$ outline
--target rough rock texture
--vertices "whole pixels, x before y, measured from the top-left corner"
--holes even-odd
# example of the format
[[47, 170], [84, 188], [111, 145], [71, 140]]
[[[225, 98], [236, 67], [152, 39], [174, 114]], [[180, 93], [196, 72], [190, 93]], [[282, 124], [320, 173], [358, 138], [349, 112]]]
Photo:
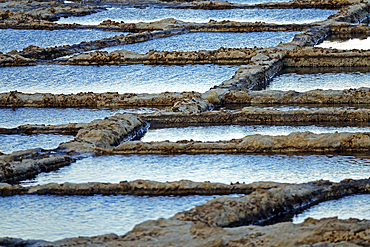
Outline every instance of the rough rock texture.
[[73, 140], [59, 145], [58, 150], [62, 150], [67, 153], [74, 152], [82, 153], [87, 152], [93, 152], [94, 148], [99, 148], [110, 149], [126, 139], [130, 140], [134, 136], [141, 133], [148, 127], [146, 122], [134, 115], [116, 113], [115, 115], [104, 119], [98, 119], [91, 122], [85, 127], [78, 131], [75, 139]]
[[[314, 134], [310, 132], [299, 132], [297, 133], [292, 133], [286, 136], [277, 136], [249, 135], [241, 139], [234, 139], [230, 141], [205, 142], [193, 141], [185, 141], [171, 142], [167, 141], [157, 142], [150, 142], [132, 141], [123, 143], [112, 150], [107, 152], [111, 154], [193, 154], [204, 153], [208, 154], [231, 153], [281, 153], [304, 152], [318, 152], [322, 153], [329, 152], [368, 152], [370, 149], [370, 133], [336, 133]], [[103, 150], [99, 151], [103, 153], [107, 153]]]
[[29, 149], [31, 150], [20, 151], [14, 152], [10, 154], [0, 156], [0, 182], [15, 182], [34, 177], [36, 175], [42, 172], [46, 172], [51, 171], [70, 164], [70, 163], [75, 161], [75, 157], [61, 153], [39, 149]]
[[[7, 196], [28, 194], [49, 195], [59, 195], [63, 196], [68, 195], [78, 195], [91, 196], [96, 194], [109, 195], [115, 195], [119, 194], [128, 195], [138, 195], [161, 196], [174, 195], [178, 196], [195, 195], [224, 195], [237, 193], [238, 194], [248, 194], [255, 190], [255, 184], [245, 184], [237, 183], [230, 185], [220, 183], [200, 182], [195, 182], [188, 180], [183, 180], [172, 182], [165, 182], [165, 183], [146, 180], [136, 180], [131, 182], [123, 181], [117, 184], [92, 182], [79, 184], [71, 183], [67, 183], [61, 184], [51, 183], [44, 185], [40, 185], [27, 187], [23, 187], [19, 185], [12, 185], [5, 183], [0, 183], [0, 196]], [[269, 187], [267, 183], [264, 187]], [[276, 186], [274, 183], [270, 186]]]
[[0, 128], [0, 134], [38, 134], [42, 133], [45, 134], [54, 133], [70, 135], [76, 135], [80, 129], [84, 128], [89, 124], [85, 123], [68, 123], [70, 124], [52, 125], [31, 125], [29, 124], [25, 125], [21, 125], [15, 128]]
[[174, 112], [179, 112], [192, 114], [204, 112], [208, 111], [213, 109], [213, 105], [208, 102], [208, 100], [199, 99], [195, 98], [190, 98], [192, 99], [185, 99], [174, 104], [174, 106], [170, 109]]
[[282, 122], [291, 123], [304, 122], [309, 123], [332, 122], [370, 122], [370, 109], [351, 109], [329, 108], [325, 107], [319, 108], [291, 110], [287, 110], [276, 108], [275, 109], [258, 107], [245, 107], [241, 110], [222, 110], [205, 112], [196, 114], [192, 114], [161, 111], [153, 114], [142, 114], [139, 116], [150, 123], [167, 124], [177, 124], [181, 123], [185, 124], [220, 123], [234, 124], [255, 123], [275, 123]]
[[290, 67], [347, 67], [365, 67], [370, 66], [370, 61], [369, 57], [370, 51], [362, 50], [339, 50], [335, 49], [315, 48], [311, 48], [307, 48], [299, 49], [288, 51], [284, 59], [284, 65]]
[[27, 66], [36, 65], [36, 64], [35, 60], [26, 58], [19, 55], [5, 54], [4, 54], [0, 52], [0, 67], [11, 66]]
[[317, 89], [304, 92], [271, 90], [255, 91], [244, 90], [246, 91], [229, 91], [222, 99], [225, 104], [234, 104], [239, 103], [255, 105], [256, 104], [330, 104], [337, 105], [360, 104], [370, 104], [370, 88], [358, 88], [356, 89], [334, 90], [323, 90]]
[[7, 246], [73, 246], [184, 246], [188, 247], [197, 246], [208, 246], [212, 247], [225, 246], [247, 246], [288, 247], [299, 246], [303, 247], [312, 246], [344, 247], [369, 246], [369, 234], [370, 221], [353, 219], [345, 220], [340, 220], [336, 218], [331, 218], [319, 220], [308, 218], [302, 224], [282, 223], [264, 227], [258, 226], [248, 226], [232, 228], [208, 227], [201, 223], [186, 222], [175, 220], [167, 220], [161, 219], [154, 221], [149, 221], [139, 224], [130, 232], [122, 237], [115, 234], [109, 234], [93, 237], [83, 237], [67, 239], [54, 242], [50, 242], [9, 238], [0, 238], [0, 244], [4, 244]]
[[240, 48], [224, 48], [222, 47], [217, 50], [211, 51], [206, 50], [186, 52], [178, 51], [150, 51], [145, 54], [141, 54], [124, 50], [119, 50], [108, 53], [104, 51], [97, 51], [79, 54], [67, 59], [66, 61], [55, 61], [54, 63], [60, 64], [83, 65], [92, 65], [115, 64], [207, 64], [211, 63], [220, 64], [236, 64], [249, 61], [251, 57], [256, 54], [256, 49]]
[[10, 91], [12, 92], [0, 93], [0, 106], [3, 107], [99, 107], [106, 106], [104, 107], [121, 106], [173, 106], [176, 102], [191, 98], [201, 98], [201, 94], [196, 92], [183, 92], [181, 93], [167, 92], [155, 94], [137, 94], [131, 93], [119, 94], [116, 92], [98, 93], [88, 92], [73, 94], [62, 94], [40, 93], [30, 94], [14, 91]]

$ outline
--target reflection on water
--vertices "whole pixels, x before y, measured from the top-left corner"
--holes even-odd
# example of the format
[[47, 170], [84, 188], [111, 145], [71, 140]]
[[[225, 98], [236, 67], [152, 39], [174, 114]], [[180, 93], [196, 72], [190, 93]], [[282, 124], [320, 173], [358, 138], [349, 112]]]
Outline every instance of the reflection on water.
[[146, 53], [151, 50], [168, 51], [182, 51], [215, 50], [221, 47], [234, 48], [272, 47], [277, 45], [281, 42], [290, 42], [296, 34], [300, 32], [248, 32], [242, 33], [220, 32], [199, 32], [197, 33], [190, 33], [151, 40], [145, 42], [109, 47], [102, 49], [109, 52], [123, 49], [139, 53]]
[[123, 21], [127, 23], [150, 22], [168, 18], [173, 18], [184, 21], [193, 22], [207, 22], [212, 19], [217, 21], [228, 20], [232, 21], [249, 22], [262, 21], [268, 23], [279, 23], [283, 24], [292, 23], [307, 23], [324, 20], [329, 16], [336, 13], [336, 10], [306, 9], [236, 9], [214, 10], [190, 9], [151, 8], [109, 8], [108, 10], [81, 17], [74, 17], [62, 18], [56, 23], [65, 24], [76, 23], [88, 25], [93, 24], [98, 24], [105, 20], [119, 21]]
[[68, 93], [91, 92], [99, 93], [106, 92], [133, 93], [158, 93], [168, 91], [174, 92], [191, 91], [204, 92], [215, 85], [219, 85], [225, 80], [230, 78], [237, 71], [238, 66], [219, 65], [193, 65], [179, 66], [159, 65], [155, 66], [151, 65], [138, 65], [84, 66], [48, 65], [37, 65], [39, 66], [21, 67], [8, 67], [0, 68], [0, 92], [5, 92], [13, 90], [30, 93]]
[[47, 30], [30, 30], [8, 29], [0, 29], [0, 52], [6, 53], [12, 50], [21, 50], [26, 47], [30, 45], [38, 46], [43, 48], [50, 47], [75, 44], [86, 41], [98, 40], [104, 38], [112, 37], [118, 35], [125, 34], [121, 32], [102, 31], [89, 29], [63, 30], [55, 30], [51, 31]]
[[52, 134], [48, 134], [26, 135], [4, 135], [0, 134], [0, 152], [6, 153], [10, 153], [16, 151], [30, 149], [35, 148], [52, 149], [57, 148], [60, 143], [69, 141], [75, 138], [72, 136]]
[[12, 128], [16, 127], [20, 125], [29, 124], [37, 124], [54, 125], [72, 123], [88, 123], [95, 119], [101, 119], [105, 117], [111, 116], [117, 113], [148, 113], [156, 111], [154, 108], [149, 108], [139, 107], [137, 108], [126, 109], [124, 108], [99, 108], [95, 109], [83, 108], [16, 108], [12, 109], [8, 108], [0, 108], [0, 128]]
[[354, 195], [335, 200], [324, 202], [314, 206], [293, 217], [293, 223], [302, 223], [305, 219], [309, 217], [317, 219], [332, 217], [337, 217], [340, 219], [347, 219], [351, 218], [364, 219], [370, 220], [370, 195], [366, 194], [367, 195]]
[[361, 36], [357, 37], [354, 34], [352, 38], [336, 36], [331, 36], [321, 43], [317, 45], [316, 46], [316, 47], [327, 48], [338, 49], [342, 50], [349, 49], [359, 49], [366, 50], [370, 49], [370, 38], [365, 36]]
[[173, 128], [151, 129], [150, 127], [145, 135], [141, 140], [147, 142], [163, 141], [167, 140], [175, 142], [181, 140], [208, 141], [230, 140], [233, 139], [243, 138], [244, 136], [257, 134], [274, 136], [279, 135], [287, 135], [293, 132], [303, 132], [307, 131], [315, 133], [355, 132], [370, 132], [370, 127], [344, 127], [322, 126], [313, 125], [307, 126], [278, 126], [270, 125], [272, 126], [262, 125], [223, 125], [221, 126], [192, 126], [180, 128]]
[[[292, 90], [300, 92], [316, 89], [321, 89], [326, 90], [331, 89], [336, 90], [340, 90], [352, 88], [369, 87], [370, 85], [370, 70], [366, 68], [353, 69], [353, 68], [349, 70], [345, 68], [330, 68], [323, 70], [319, 70], [311, 69], [311, 73], [306, 70], [302, 70], [297, 68], [298, 69], [291, 69], [290, 72], [284, 73], [275, 77], [265, 89], [272, 90]], [[301, 73], [304, 71], [308, 73]]]
[[202, 182], [206, 181], [228, 183], [238, 181], [248, 183], [259, 181], [269, 181], [299, 183], [321, 179], [335, 181], [340, 181], [346, 178], [368, 178], [370, 170], [370, 157], [319, 155], [311, 155], [307, 156], [297, 155], [242, 155], [220, 154], [218, 155], [131, 155], [123, 156], [119, 155], [94, 157], [86, 158], [54, 172], [40, 174], [33, 180], [24, 181], [23, 185], [71, 182], [77, 183], [84, 182], [119, 182], [125, 180], [147, 179], [157, 181], [174, 181], [184, 179]]
[[0, 197], [0, 237], [11, 237], [27, 239], [42, 239], [51, 241], [58, 240], [69, 237], [88, 236], [93, 236], [111, 233], [122, 235], [133, 228], [133, 226], [147, 220], [154, 220], [161, 217], [168, 218], [181, 211], [188, 210], [193, 207], [204, 203], [214, 197], [212, 196], [160, 197], [114, 196], [102, 196], [98, 195], [85, 197], [81, 196], [47, 196], [25, 195], [24, 196]]

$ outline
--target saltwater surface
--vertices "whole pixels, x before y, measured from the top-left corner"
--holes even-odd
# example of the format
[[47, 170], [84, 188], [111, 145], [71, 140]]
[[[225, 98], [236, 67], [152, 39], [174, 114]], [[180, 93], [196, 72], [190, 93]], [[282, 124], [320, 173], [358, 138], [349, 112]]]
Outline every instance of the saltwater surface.
[[219, 65], [186, 65], [182, 66], [168, 65], [139, 65], [82, 66], [54, 65], [42, 65], [23, 67], [8, 67], [0, 68], [0, 92], [7, 92], [13, 90], [30, 93], [68, 93], [91, 92], [99, 93], [106, 92], [133, 93], [158, 93], [168, 91], [174, 92], [191, 91], [204, 92], [215, 85], [219, 85], [225, 80], [230, 79], [239, 66]]
[[191, 126], [179, 128], [163, 128], [157, 129], [149, 128], [146, 134], [141, 139], [141, 141], [150, 142], [163, 141], [167, 140], [175, 142], [181, 140], [208, 141], [228, 140], [242, 138], [248, 135], [252, 135], [256, 134], [276, 136], [279, 135], [287, 135], [293, 132], [303, 132], [307, 131], [318, 134], [321, 133], [350, 132], [370, 132], [370, 126], [366, 127], [345, 127], [323, 126], [314, 125], [304, 126], [286, 126], [264, 125], [222, 125], [218, 126]]
[[366, 37], [358, 38], [345, 39], [341, 39], [340, 37], [333, 36], [332, 38], [331, 36], [321, 43], [317, 45], [316, 46], [316, 47], [327, 48], [338, 49], [342, 50], [347, 49], [359, 49], [366, 50], [370, 49], [370, 38]]
[[11, 237], [27, 239], [41, 239], [50, 241], [73, 237], [84, 236], [93, 236], [111, 233], [122, 235], [129, 231], [137, 224], [147, 220], [155, 220], [161, 217], [168, 218], [181, 211], [188, 210], [197, 205], [200, 205], [213, 198], [213, 196], [157, 197], [142, 197], [125, 195], [111, 196], [103, 196], [99, 195], [83, 197], [84, 196], [48, 196], [24, 195], [22, 196], [0, 197], [0, 237]]
[[52, 149], [57, 148], [60, 143], [69, 141], [75, 138], [69, 135], [47, 134], [21, 135], [4, 135], [0, 134], [0, 152], [6, 153], [10, 153], [16, 151], [30, 149], [35, 148]]
[[210, 50], [215, 50], [221, 47], [236, 48], [272, 47], [277, 45], [281, 42], [285, 43], [291, 41], [297, 32], [246, 32], [242, 33], [222, 32], [201, 32], [184, 34], [151, 40], [145, 42], [109, 47], [102, 49], [109, 52], [123, 49], [139, 53], [146, 53], [151, 50], [168, 51], [187, 51]]
[[333, 181], [340, 181], [347, 178], [359, 179], [369, 177], [370, 167], [370, 156], [338, 155], [243, 155], [222, 154], [216, 155], [211, 154], [207, 155], [122, 155], [91, 157], [80, 160], [67, 167], [63, 167], [56, 171], [48, 173], [41, 173], [35, 179], [24, 181], [23, 185], [45, 184], [52, 182], [58, 183], [69, 182], [77, 183], [88, 182], [112, 182], [117, 183], [125, 180], [130, 181], [138, 179], [145, 179], [164, 182], [185, 179], [201, 182], [206, 181], [228, 183], [238, 181], [248, 183], [259, 181], [268, 181], [298, 183], [322, 179]]
[[37, 124], [54, 125], [72, 123], [88, 123], [95, 119], [101, 119], [105, 117], [111, 116], [117, 113], [148, 113], [153, 112], [157, 109], [151, 108], [138, 107], [136, 108], [99, 108], [95, 109], [85, 108], [31, 108], [28, 107], [24, 108], [0, 108], [0, 128], [12, 128], [26, 124]]
[[51, 31], [47, 30], [31, 30], [9, 29], [0, 29], [0, 52], [6, 53], [12, 50], [21, 50], [26, 47], [30, 45], [38, 46], [43, 48], [50, 47], [66, 45], [70, 45], [86, 41], [98, 40], [104, 38], [112, 37], [118, 35], [125, 34], [121, 32], [102, 31], [89, 29], [80, 30], [82, 29], [70, 30], [55, 30]]
[[352, 88], [370, 87], [370, 70], [367, 68], [354, 68], [350, 69], [337, 67], [339, 68], [332, 68], [320, 70], [310, 69], [310, 71], [305, 69], [290, 69], [288, 73], [284, 73], [275, 77], [266, 88], [270, 90], [283, 90], [285, 91], [292, 90], [300, 92], [316, 89], [322, 89], [326, 90], [331, 89], [336, 90], [340, 90]]
[[268, 23], [277, 23], [281, 24], [294, 23], [307, 23], [324, 20], [329, 16], [336, 13], [336, 10], [306, 9], [237, 9], [215, 10], [189, 9], [149, 8], [109, 8], [108, 10], [81, 17], [74, 17], [62, 18], [56, 23], [65, 24], [76, 23], [85, 25], [98, 24], [105, 20], [122, 21], [129, 23], [146, 22], [158, 21], [167, 18], [173, 18], [184, 21], [191, 22], [207, 22], [212, 19], [218, 21], [226, 20], [244, 22], [249, 22], [262, 21]]
[[295, 215], [293, 218], [293, 223], [299, 223], [303, 222], [306, 218], [310, 217], [315, 219], [319, 219], [331, 217], [337, 217], [340, 219], [347, 219], [351, 218], [364, 219], [370, 220], [370, 195], [366, 194], [359, 195], [354, 195], [335, 200], [323, 202], [308, 209], [299, 214]]

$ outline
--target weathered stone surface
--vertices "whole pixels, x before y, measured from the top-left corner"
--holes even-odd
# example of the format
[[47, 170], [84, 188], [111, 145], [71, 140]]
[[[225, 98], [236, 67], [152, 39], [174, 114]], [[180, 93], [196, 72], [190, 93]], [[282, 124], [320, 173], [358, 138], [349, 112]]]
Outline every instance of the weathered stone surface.
[[0, 182], [15, 182], [34, 177], [36, 175], [42, 172], [46, 172], [57, 169], [63, 166], [69, 165], [71, 162], [76, 161], [74, 157], [61, 153], [57, 153], [40, 149], [29, 149], [31, 150], [20, 151], [14, 152], [10, 154], [0, 156]]
[[70, 124], [52, 125], [32, 125], [28, 124], [24, 125], [21, 125], [15, 128], [0, 128], [0, 134], [36, 134], [43, 133], [45, 134], [54, 133], [70, 135], [76, 135], [81, 128], [87, 127], [88, 123], [68, 123]]
[[251, 57], [255, 55], [258, 49], [238, 48], [224, 48], [222, 47], [217, 50], [211, 51], [204, 50], [200, 51], [183, 52], [181, 51], [150, 51], [145, 54], [141, 54], [124, 50], [119, 50], [111, 52], [97, 51], [86, 53], [76, 55], [64, 61], [55, 61], [54, 63], [60, 64], [83, 65], [92, 65], [115, 64], [207, 64], [211, 63], [218, 64], [237, 64], [249, 61]]
[[237, 193], [238, 194], [249, 194], [257, 188], [264, 187], [262, 188], [276, 187], [276, 184], [265, 183], [261, 186], [254, 184], [245, 184], [237, 183], [230, 185], [220, 183], [200, 182], [195, 182], [188, 180], [183, 180], [165, 183], [146, 180], [136, 180], [131, 182], [123, 181], [117, 184], [92, 182], [79, 184], [73, 183], [66, 183], [60, 184], [52, 183], [27, 187], [23, 187], [19, 185], [12, 185], [5, 183], [0, 183], [0, 196], [7, 196], [28, 194], [47, 195], [59, 195], [63, 196], [70, 195], [78, 195], [91, 196], [96, 194], [109, 195], [115, 195], [119, 194], [128, 195], [138, 195], [159, 196], [174, 195], [178, 196], [197, 195], [225, 195]]
[[[207, 142], [191, 141], [185, 141], [171, 142], [167, 141], [157, 142], [150, 142], [132, 141], [123, 143], [108, 153], [115, 154], [185, 154], [212, 153], [216, 154], [221, 153], [271, 153], [316, 152], [368, 152], [370, 149], [370, 133], [336, 133], [314, 134], [309, 132], [293, 133], [286, 136], [277, 136], [249, 135], [241, 139], [235, 139], [228, 141]], [[99, 151], [105, 153], [104, 149]]]
[[167, 92], [155, 94], [137, 94], [131, 93], [119, 94], [116, 92], [98, 93], [88, 92], [83, 92], [75, 94], [62, 94], [40, 93], [30, 94], [14, 91], [4, 93], [0, 93], [0, 106], [3, 107], [101, 107], [103, 106], [107, 107], [118, 106], [173, 106], [175, 103], [184, 99], [193, 98], [200, 98], [202, 94], [195, 92], [183, 92], [179, 93], [171, 92]]
[[192, 99], [185, 99], [182, 101], [176, 102], [172, 108], [170, 109], [174, 112], [178, 112], [192, 114], [204, 112], [208, 111], [213, 109], [213, 105], [207, 100], [200, 99], [194, 98], [190, 98]]
[[301, 49], [297, 49], [290, 51], [288, 51], [284, 59], [284, 65], [290, 67], [357, 67], [365, 67], [370, 66], [370, 61], [369, 57], [370, 51], [352, 49], [354, 50], [339, 50], [335, 49], [313, 48], [305, 48]]
[[4, 54], [0, 52], [0, 67], [11, 66], [25, 66], [36, 65], [36, 64], [35, 60], [26, 58], [19, 55], [5, 54]]
[[87, 152], [92, 152], [96, 148], [100, 148], [109, 149], [118, 144], [126, 138], [131, 139], [127, 136], [133, 135], [135, 136], [138, 132], [140, 133], [148, 127], [146, 122], [134, 115], [128, 114], [123, 114], [117, 113], [113, 116], [102, 119], [98, 119], [91, 122], [85, 127], [78, 131], [75, 139], [73, 140], [59, 145], [58, 150], [62, 150], [67, 153], [74, 152], [82, 153]]
[[246, 90], [242, 91], [228, 91], [222, 99], [225, 104], [234, 104], [239, 103], [255, 105], [256, 104], [331, 104], [336, 105], [359, 104], [370, 104], [370, 88], [358, 88], [356, 89], [334, 90], [323, 90], [317, 89], [304, 92], [271, 90], [255, 91]]
[[257, 107], [245, 107], [240, 110], [224, 110], [212, 111], [195, 114], [168, 112], [163, 111], [152, 114], [142, 114], [139, 116], [150, 123], [167, 124], [177, 124], [181, 123], [186, 124], [222, 123], [233, 124], [258, 123], [276, 123], [280, 122], [293, 123], [301, 122], [309, 123], [332, 122], [370, 122], [370, 109], [351, 109], [329, 108], [325, 107], [317, 109], [313, 108], [293, 110], [286, 110]]

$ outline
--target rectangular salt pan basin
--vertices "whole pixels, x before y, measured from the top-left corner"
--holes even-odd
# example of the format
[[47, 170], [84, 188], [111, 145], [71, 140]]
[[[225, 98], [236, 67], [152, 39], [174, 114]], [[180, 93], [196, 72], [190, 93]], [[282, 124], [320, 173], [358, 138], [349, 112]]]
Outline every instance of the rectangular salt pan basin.
[[167, 128], [155, 129], [149, 128], [147, 132], [141, 140], [141, 141], [148, 142], [164, 141], [166, 140], [174, 142], [182, 140], [207, 141], [213, 141], [237, 139], [242, 138], [248, 135], [252, 135], [256, 134], [276, 136], [279, 135], [288, 135], [293, 132], [302, 132], [309, 131], [316, 134], [323, 133], [348, 132], [370, 132], [370, 126], [366, 127], [345, 127], [323, 126], [314, 125], [306, 126], [297, 126], [253, 125], [222, 125], [220, 126], [193, 126], [178, 128]]
[[186, 179], [199, 182], [205, 181], [227, 183], [238, 181], [248, 183], [259, 181], [269, 181], [295, 183], [299, 183], [322, 179], [333, 181], [340, 181], [347, 178], [357, 179], [368, 178], [370, 170], [370, 160], [369, 156], [362, 157], [356, 156], [310, 155], [305, 156], [299, 155], [254, 155], [211, 154], [207, 155], [123, 155], [92, 157], [79, 160], [67, 167], [62, 168], [55, 172], [39, 174], [35, 179], [24, 181], [23, 185], [72, 182], [72, 183], [93, 182], [108, 182], [117, 183], [125, 180], [130, 181], [138, 179], [145, 179], [162, 182]]
[[352, 88], [369, 87], [370, 85], [370, 69], [366, 68], [342, 68], [338, 67], [336, 68], [318, 69], [310, 68], [309, 70], [297, 68], [295, 69], [290, 69], [284, 73], [273, 78], [273, 79], [266, 88], [268, 90], [281, 90], [285, 91], [292, 90], [300, 92], [318, 89], [329, 90], [327, 89], [340, 90]]
[[210, 196], [160, 197], [114, 196], [102, 196], [98, 195], [85, 197], [81, 196], [47, 196], [26, 195], [22, 196], [0, 197], [0, 208], [1, 212], [0, 217], [0, 237], [10, 237], [26, 239], [41, 239], [51, 241], [80, 236], [93, 236], [111, 233], [122, 235], [129, 231], [137, 224], [147, 220], [155, 220], [162, 217], [168, 218], [179, 212], [183, 211], [204, 203], [214, 197]]
[[59, 30], [29, 30], [7, 29], [0, 29], [0, 52], [6, 53], [12, 50], [20, 50], [31, 45], [42, 47], [42, 48], [75, 44], [89, 41], [98, 40], [111, 37], [118, 35], [124, 34], [126, 33], [120, 32], [103, 31], [97, 30], [87, 29], [79, 30], [81, 29]]
[[62, 18], [56, 23], [65, 24], [75, 23], [89, 25], [94, 24], [98, 24], [105, 20], [119, 21], [123, 21], [127, 23], [148, 22], [156, 21], [168, 18], [173, 18], [179, 20], [190, 22], [197, 22], [204, 23], [213, 20], [219, 21], [226, 20], [242, 22], [251, 22], [262, 21], [268, 23], [288, 24], [289, 23], [308, 23], [325, 20], [329, 16], [336, 13], [336, 10], [306, 9], [237, 9], [215, 10], [189, 9], [154, 8], [147, 8], [143, 9], [139, 8], [109, 8], [108, 10], [81, 17], [74, 17]]
[[5, 153], [10, 153], [16, 151], [37, 148], [49, 149], [53, 149], [58, 147], [60, 143], [69, 141], [75, 138], [74, 136], [64, 135], [48, 134], [26, 135], [4, 135], [0, 134], [0, 152]]
[[95, 119], [101, 119], [106, 117], [111, 116], [117, 113], [146, 113], [153, 112], [158, 109], [140, 107], [134, 108], [134, 107], [126, 109], [127, 108], [102, 108], [98, 109], [80, 108], [30, 108], [16, 108], [12, 109], [8, 108], [4, 108], [0, 109], [0, 128], [14, 128], [20, 125], [29, 124], [38, 124], [53, 125], [73, 123], [88, 123]]
[[8, 67], [0, 68], [0, 92], [6, 92], [14, 90], [30, 93], [70, 93], [89, 92], [100, 93], [107, 92], [130, 93], [159, 93], [167, 91], [174, 92], [193, 91], [202, 92], [206, 91], [215, 85], [219, 85], [225, 80], [230, 79], [238, 68], [238, 66], [218, 65], [188, 65], [184, 66], [152, 65], [144, 65], [78, 66], [56, 65], [37, 65], [39, 66], [21, 67]]
[[369, 50], [370, 48], [370, 38], [365, 36], [360, 37], [356, 37], [354, 34], [354, 37], [349, 39], [345, 38], [343, 39], [337, 36], [330, 36], [320, 44], [316, 45], [316, 47], [326, 48], [343, 50], [350, 49], [356, 49]]
[[223, 32], [205, 32], [189, 33], [168, 37], [156, 39], [138, 43], [116, 46], [105, 48], [101, 50], [110, 52], [123, 49], [139, 53], [146, 53], [151, 50], [168, 51], [187, 51], [210, 50], [216, 50], [221, 47], [230, 48], [252, 48], [256, 47], [261, 48], [277, 46], [281, 42], [285, 43], [291, 41], [297, 32], [290, 32], [247, 32], [243, 33]]

